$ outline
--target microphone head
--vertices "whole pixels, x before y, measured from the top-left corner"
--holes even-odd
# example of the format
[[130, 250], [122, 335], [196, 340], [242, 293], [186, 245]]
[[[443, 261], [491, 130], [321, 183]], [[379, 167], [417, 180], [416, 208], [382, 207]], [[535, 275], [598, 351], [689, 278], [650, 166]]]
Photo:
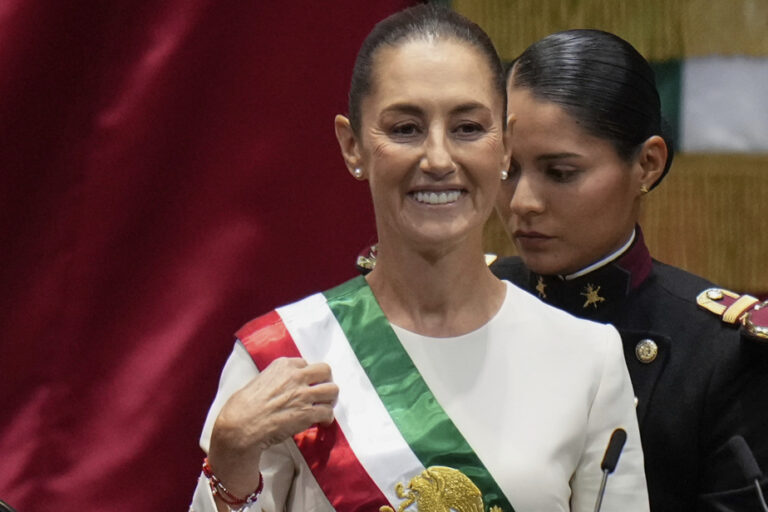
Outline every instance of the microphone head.
[[762, 472], [757, 463], [751, 450], [745, 440], [741, 435], [735, 435], [729, 439], [727, 445], [734, 455], [746, 479], [751, 482], [762, 477]]
[[626, 430], [618, 428], [613, 431], [604, 455], [601, 465], [601, 470], [611, 473], [615, 470], [622, 450], [627, 438]]

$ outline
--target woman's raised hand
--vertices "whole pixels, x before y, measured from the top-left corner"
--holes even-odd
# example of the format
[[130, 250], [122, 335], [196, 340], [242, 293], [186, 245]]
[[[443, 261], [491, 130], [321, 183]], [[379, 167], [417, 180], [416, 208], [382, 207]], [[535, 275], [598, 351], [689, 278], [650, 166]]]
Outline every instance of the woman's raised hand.
[[332, 381], [331, 368], [325, 363], [309, 364], [302, 358], [277, 358], [243, 388], [231, 396], [222, 409], [214, 424], [208, 458], [213, 471], [229, 491], [236, 495], [246, 495], [254, 490], [259, 482], [259, 461], [262, 452], [269, 447], [279, 443], [316, 424], [327, 425], [333, 421], [333, 410], [338, 394], [338, 386]]

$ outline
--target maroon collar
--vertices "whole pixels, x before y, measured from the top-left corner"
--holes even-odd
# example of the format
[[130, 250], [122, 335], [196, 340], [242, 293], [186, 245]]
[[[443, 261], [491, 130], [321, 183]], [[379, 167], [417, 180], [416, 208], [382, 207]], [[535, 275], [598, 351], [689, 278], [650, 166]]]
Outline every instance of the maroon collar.
[[631, 291], [639, 287], [648, 277], [652, 269], [652, 260], [644, 240], [641, 229], [637, 225], [635, 239], [629, 248], [615, 260], [584, 275], [568, 280], [558, 276], [540, 275], [530, 272], [528, 284], [530, 290], [546, 302], [579, 316], [598, 319], [623, 301]]
[[642, 231], [638, 224], [635, 229], [636, 236], [634, 241], [627, 251], [611, 264], [615, 265], [628, 272], [630, 276], [630, 290], [635, 289], [649, 276], [652, 268], [652, 260], [644, 239]]

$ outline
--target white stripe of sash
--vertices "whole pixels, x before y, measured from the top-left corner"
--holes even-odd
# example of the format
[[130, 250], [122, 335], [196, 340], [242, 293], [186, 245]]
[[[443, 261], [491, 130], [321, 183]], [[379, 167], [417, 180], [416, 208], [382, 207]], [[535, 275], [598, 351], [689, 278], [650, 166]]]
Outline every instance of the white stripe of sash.
[[324, 294], [315, 294], [302, 301], [277, 309], [303, 358], [309, 362], [326, 362], [332, 368], [334, 381], [339, 387], [339, 398], [334, 410], [336, 420], [361, 464], [394, 507], [402, 500], [395, 495], [394, 486], [399, 482], [407, 484], [412, 477], [421, 473], [424, 467], [409, 446], [394, 423], [349, 344], [343, 330], [328, 306]]

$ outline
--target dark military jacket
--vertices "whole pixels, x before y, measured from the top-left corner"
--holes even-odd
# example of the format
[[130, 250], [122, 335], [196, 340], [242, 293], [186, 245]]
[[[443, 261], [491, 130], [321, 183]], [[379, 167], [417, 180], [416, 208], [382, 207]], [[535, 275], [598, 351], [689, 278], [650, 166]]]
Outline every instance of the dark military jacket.
[[632, 246], [617, 260], [586, 275], [570, 280], [555, 276], [541, 276], [527, 270], [519, 258], [504, 258], [490, 266], [498, 277], [509, 280], [555, 306], [583, 318], [613, 324], [621, 333], [626, 361], [637, 399], [637, 410], [645, 459], [646, 474], [652, 511], [761, 511], [755, 487], [746, 480], [728, 443], [734, 435], [741, 434], [754, 453], [760, 466], [768, 470], [768, 360], [765, 348], [741, 339], [738, 330], [721, 322], [720, 318], [697, 307], [696, 296], [711, 285], [708, 281], [681, 270], [651, 259], [639, 230]]

